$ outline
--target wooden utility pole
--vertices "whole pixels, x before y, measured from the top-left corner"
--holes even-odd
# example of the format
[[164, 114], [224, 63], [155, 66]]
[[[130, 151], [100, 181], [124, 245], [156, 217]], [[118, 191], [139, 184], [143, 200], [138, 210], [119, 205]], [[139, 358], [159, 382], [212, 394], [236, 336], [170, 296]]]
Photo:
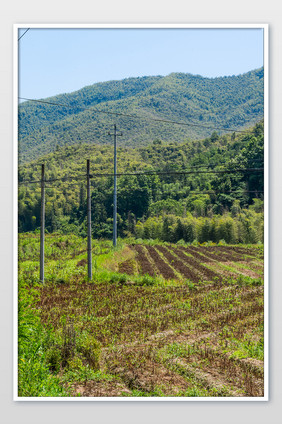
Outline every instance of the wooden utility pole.
[[91, 229], [91, 203], [90, 182], [90, 177], [91, 179], [90, 172], [90, 160], [87, 160], [87, 247], [88, 267], [88, 277], [90, 281], [92, 278], [92, 243], [91, 236], [92, 238]]
[[43, 284], [44, 282], [44, 247], [45, 227], [45, 166], [46, 165], [42, 164], [41, 171], [41, 217], [40, 238], [40, 280]]
[[122, 133], [117, 133], [116, 125], [114, 125], [114, 132], [112, 135], [110, 132], [107, 134], [115, 136], [114, 137], [114, 190], [113, 205], [114, 203], [113, 210], [113, 245], [116, 246], [117, 242], [117, 136], [122, 136]]

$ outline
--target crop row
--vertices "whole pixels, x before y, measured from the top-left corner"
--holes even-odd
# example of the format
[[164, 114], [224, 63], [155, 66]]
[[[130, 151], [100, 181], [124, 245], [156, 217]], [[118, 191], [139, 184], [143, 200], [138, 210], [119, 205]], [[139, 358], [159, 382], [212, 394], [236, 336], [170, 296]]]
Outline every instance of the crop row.
[[[249, 276], [253, 278], [260, 278], [263, 271], [263, 265], [257, 252], [250, 249], [222, 247], [222, 246], [181, 247], [158, 245], [153, 246], [147, 245], [134, 245], [132, 247], [136, 253], [135, 259], [140, 274], [147, 274], [151, 276], [161, 275], [164, 279], [179, 279], [184, 278], [195, 283], [202, 281], [216, 281], [220, 282], [223, 278], [243, 276]], [[127, 264], [125, 261], [120, 267], [126, 274]], [[129, 268], [129, 274], [134, 272], [133, 267]]]

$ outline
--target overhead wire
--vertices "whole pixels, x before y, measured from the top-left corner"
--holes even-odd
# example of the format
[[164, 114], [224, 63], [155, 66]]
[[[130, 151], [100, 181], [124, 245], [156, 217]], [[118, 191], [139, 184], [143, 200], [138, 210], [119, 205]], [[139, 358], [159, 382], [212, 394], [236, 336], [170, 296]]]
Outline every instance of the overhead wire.
[[[213, 170], [191, 171], [187, 170], [179, 171], [149, 171], [125, 173], [119, 173], [115, 174], [111, 173], [95, 173], [91, 175], [91, 178], [96, 177], [112, 177], [116, 176], [119, 177], [123, 176], [160, 175], [178, 175], [201, 174], [207, 173], [220, 174], [230, 174], [240, 172], [259, 172], [264, 170], [264, 168], [252, 168], [214, 171], [213, 169], [220, 165], [196, 165], [189, 168], [194, 169], [211, 168]], [[153, 121], [180, 125], [201, 127], [203, 128], [242, 133], [246, 133], [247, 131], [238, 130], [221, 127], [215, 127], [192, 123], [181, 122], [157, 118], [151, 118], [144, 116], [127, 114], [123, 113], [106, 111], [95, 108], [95, 112], [118, 116], [128, 117], [136, 119], [141, 119]], [[55, 102], [19, 97], [19, 99], [68, 108], [77, 108], [77, 107], [65, 104]], [[46, 183], [61, 182], [66, 182], [85, 178], [86, 174], [82, 176], [70, 177], [55, 178], [43, 181]], [[18, 185], [25, 184], [41, 183], [41, 179], [36, 181], [20, 181]], [[89, 110], [92, 108], [83, 107], [79, 106], [78, 108], [85, 110]], [[205, 192], [201, 191], [200, 193], [214, 194], [216, 192]], [[78, 182], [67, 185], [69, 186], [78, 184]], [[263, 160], [253, 160], [253, 162], [260, 162]], [[244, 191], [250, 193], [252, 191]], [[258, 193], [258, 191], [254, 191], [252, 192]]]
[[30, 29], [31, 28], [27, 28], [25, 32], [18, 38], [18, 42]]
[[[80, 186], [87, 183], [85, 182], [87, 181], [83, 182], [85, 181], [78, 182], [78, 181], [74, 183], [70, 183], [66, 182], [67, 184], [67, 188], [76, 186]], [[52, 188], [53, 190], [54, 186], [48, 186], [49, 183], [47, 181], [47, 186], [45, 186], [46, 188], [50, 189]]]
[[[134, 115], [118, 112], [112, 112], [99, 109], [94, 109], [95, 113], [100, 113], [124, 117], [129, 117], [135, 119], [140, 119], [171, 124], [178, 125], [197, 127], [216, 130], [225, 131], [235, 133], [247, 133], [247, 130], [242, 130], [226, 128], [217, 126], [202, 125], [202, 124], [183, 122], [159, 118], [152, 118], [144, 116], [138, 115]], [[75, 109], [79, 108], [83, 110], [91, 110], [91, 107], [85, 107], [68, 105], [60, 103], [43, 100], [33, 99], [21, 97], [18, 97], [18, 99], [23, 100], [46, 104], [63, 107], [70, 108], [75, 108]]]
[[[70, 176], [59, 178], [54, 178], [46, 180], [44, 180], [45, 183], [58, 182], [68, 182], [70, 179], [70, 181], [84, 178], [86, 177], [86, 173], [85, 175], [73, 177], [68, 177]], [[33, 180], [27, 181], [29, 180], [23, 181], [25, 180], [17, 182], [19, 185], [24, 184], [31, 184], [40, 183], [43, 181], [41, 180]]]
[[[225, 170], [221, 170], [213, 171], [215, 170], [192, 171], [174, 171], [170, 172], [164, 171], [147, 171], [141, 172], [119, 173], [92, 173], [89, 178], [98, 177], [111, 177], [118, 176], [116, 177], [127, 176], [152, 175], [163, 175], [167, 176], [172, 175], [180, 175], [199, 174], [208, 173], [219, 174], [230, 173], [259, 172], [264, 171], [264, 168], [244, 168], [246, 169]], [[57, 182], [65, 182], [63, 181], [82, 179], [86, 177], [86, 174], [74, 177], [69, 177], [55, 178], [43, 181], [46, 183]], [[27, 181], [19, 181], [18, 185], [19, 184], [28, 184], [41, 183], [41, 180], [33, 180]]]
[[[251, 190], [238, 189], [234, 190], [223, 191], [213, 190], [208, 190], [204, 191], [200, 190], [189, 190], [188, 194], [201, 194], [218, 195], [236, 193], [240, 194], [240, 195], [253, 193], [254, 194], [263, 194], [265, 190]], [[84, 183], [79, 182], [73, 183], [68, 183], [67, 181], [67, 187], [62, 187], [66, 189], [70, 187], [75, 187], [80, 186]], [[45, 189], [47, 190], [51, 190], [55, 187], [53, 186], [47, 186], [45, 184]], [[93, 187], [92, 183], [91, 186]], [[40, 189], [40, 187], [37, 188]]]
[[125, 176], [129, 176], [150, 175], [163, 175], [167, 176], [172, 175], [183, 175], [196, 174], [211, 173], [218, 174], [227, 173], [248, 172], [264, 171], [264, 168], [245, 168], [247, 169], [227, 170], [222, 171], [224, 170], [212, 171], [214, 170], [206, 171], [177, 171], [173, 172], [161, 171], [150, 171], [135, 173], [137, 172], [127, 173], [115, 173], [117, 174], [110, 173], [106, 173], [102, 174], [96, 173], [92, 174], [93, 177], [118, 176], [116, 177]]
[[189, 191], [189, 194], [212, 194], [210, 195], [217, 194], [224, 194], [237, 193], [241, 194], [252, 193], [264, 193], [264, 191], [262, 190], [244, 190], [236, 189], [238, 190], [220, 191], [211, 191], [213, 190], [207, 191], [195, 191], [193, 190]]

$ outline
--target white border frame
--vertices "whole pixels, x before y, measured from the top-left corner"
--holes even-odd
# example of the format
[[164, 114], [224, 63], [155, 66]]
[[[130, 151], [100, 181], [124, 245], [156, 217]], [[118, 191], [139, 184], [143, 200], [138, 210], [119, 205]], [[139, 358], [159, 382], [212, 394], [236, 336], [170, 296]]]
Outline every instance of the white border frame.
[[[13, 57], [13, 401], [20, 401], [104, 401], [146, 401], [153, 401], [196, 402], [200, 401], [215, 402], [229, 401], [236, 402], [261, 402], [269, 400], [269, 24], [263, 24], [122, 24], [117, 24], [14, 24]], [[181, 398], [173, 397], [102, 397], [18, 397], [18, 390], [18, 286], [18, 173], [18, 40], [18, 30], [26, 28], [51, 29], [92, 29], [110, 29], [114, 28], [125, 29], [214, 29], [263, 29], [264, 33], [263, 41], [264, 53], [263, 57], [264, 75], [264, 194], [264, 243], [264, 342], [264, 397], [185, 397]]]

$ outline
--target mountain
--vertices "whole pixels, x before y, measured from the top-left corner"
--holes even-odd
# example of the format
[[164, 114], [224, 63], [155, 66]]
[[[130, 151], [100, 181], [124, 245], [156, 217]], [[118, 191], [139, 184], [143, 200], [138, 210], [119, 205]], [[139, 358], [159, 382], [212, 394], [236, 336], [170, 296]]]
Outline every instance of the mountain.
[[[60, 104], [59, 106], [29, 101], [19, 104], [18, 132], [19, 140], [19, 163], [26, 162], [53, 151], [60, 147], [79, 143], [112, 144], [112, 139], [107, 133], [113, 129], [114, 122], [124, 135], [117, 140], [120, 145], [130, 147], [146, 146], [156, 139], [172, 142], [183, 142], [189, 139], [198, 139], [210, 136], [213, 130], [205, 127], [219, 126], [228, 129], [240, 129], [249, 128], [263, 118], [263, 102], [264, 70], [260, 68], [238, 76], [207, 78], [196, 75], [180, 73], [173, 73], [167, 76], [151, 76], [98, 83], [69, 94], [64, 94], [48, 98], [42, 101]], [[164, 119], [185, 122], [191, 125], [184, 126], [161, 122], [151, 121], [147, 118]], [[139, 119], [102, 113], [105, 111], [114, 113], [138, 115]]]

